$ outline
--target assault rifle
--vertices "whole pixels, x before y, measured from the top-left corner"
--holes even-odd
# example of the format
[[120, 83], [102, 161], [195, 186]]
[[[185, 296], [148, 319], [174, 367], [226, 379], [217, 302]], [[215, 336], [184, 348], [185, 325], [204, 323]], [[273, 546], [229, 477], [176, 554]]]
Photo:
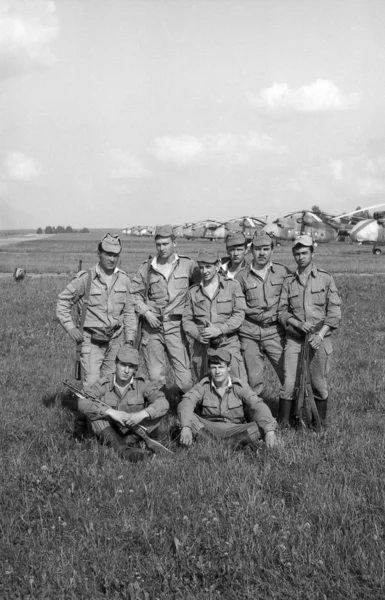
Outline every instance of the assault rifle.
[[[165, 454], [169, 454], [173, 455], [174, 453], [166, 447], [156, 440], [150, 437], [147, 432], [147, 428], [139, 424], [137, 425], [133, 425], [127, 426], [126, 431], [131, 430], [135, 432], [138, 436], [142, 438], [148, 449], [155, 453]], [[85, 397], [78, 389], [70, 384], [66, 380], [62, 383], [68, 388], [80, 399], [84, 399]], [[98, 399], [97, 401], [101, 404], [107, 408], [112, 408], [111, 406]]]
[[[142, 334], [143, 322], [145, 318], [145, 315], [140, 315], [138, 321], [138, 326], [137, 333], [134, 344], [135, 349], [140, 350], [142, 338]], [[146, 302], [148, 297], [149, 285], [150, 282], [151, 268], [152, 255], [149, 255], [147, 262], [147, 270], [145, 286], [144, 291], [144, 301]]]
[[296, 384], [294, 390], [293, 415], [295, 427], [298, 429], [302, 427], [312, 427], [313, 422], [315, 425], [315, 431], [319, 432], [321, 429], [321, 424], [314, 398], [310, 377], [309, 366], [310, 368], [310, 357], [311, 349], [309, 341], [312, 333], [306, 333], [302, 346], [297, 368]]

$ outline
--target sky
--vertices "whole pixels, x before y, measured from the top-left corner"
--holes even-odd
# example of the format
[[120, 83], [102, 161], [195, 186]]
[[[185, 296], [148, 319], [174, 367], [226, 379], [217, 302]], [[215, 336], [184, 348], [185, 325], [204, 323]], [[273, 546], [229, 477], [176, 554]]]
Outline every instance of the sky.
[[385, 4], [384, 0], [163, 0], [0, 0], [0, 229], [44, 227], [49, 224], [77, 227], [126, 227], [139, 224], [183, 223], [205, 219], [225, 220], [233, 217], [268, 215], [269, 220], [293, 210], [309, 209], [315, 204], [333, 215], [382, 202], [385, 194]]

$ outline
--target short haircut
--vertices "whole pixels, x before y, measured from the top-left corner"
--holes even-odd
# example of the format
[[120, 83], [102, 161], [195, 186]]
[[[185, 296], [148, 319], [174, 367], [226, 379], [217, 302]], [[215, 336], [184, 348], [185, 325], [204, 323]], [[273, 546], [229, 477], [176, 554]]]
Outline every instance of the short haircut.
[[310, 248], [310, 249], [313, 254], [314, 250], [314, 246], [313, 245], [309, 246], [306, 246], [302, 244], [297, 244], [292, 248], [292, 252], [294, 255], [295, 250], [298, 248]]
[[214, 357], [208, 357], [208, 364], [209, 366], [213, 365], [217, 365], [223, 363], [227, 364], [228, 366], [231, 364], [231, 360], [228, 362], [216, 356], [212, 356]]

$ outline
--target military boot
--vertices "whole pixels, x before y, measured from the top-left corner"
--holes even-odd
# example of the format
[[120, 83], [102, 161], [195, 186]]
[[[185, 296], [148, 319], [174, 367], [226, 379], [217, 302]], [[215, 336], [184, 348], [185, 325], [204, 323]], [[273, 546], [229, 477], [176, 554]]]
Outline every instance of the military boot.
[[147, 452], [143, 450], [126, 446], [124, 439], [110, 426], [103, 429], [99, 434], [99, 438], [102, 444], [108, 446], [112, 447], [122, 459], [127, 460], [133, 463], [144, 460], [147, 456]]
[[288, 400], [279, 398], [278, 421], [280, 429], [286, 429], [290, 427], [290, 421], [292, 406], [292, 400]]
[[90, 437], [90, 432], [88, 426], [88, 422], [87, 418], [84, 414], [79, 411], [76, 411], [75, 416], [73, 430], [73, 438], [79, 441], [81, 441], [89, 437]]
[[327, 398], [323, 400], [315, 400], [315, 402], [322, 428], [326, 429], [327, 425], [326, 424], [327, 410], [328, 398]]

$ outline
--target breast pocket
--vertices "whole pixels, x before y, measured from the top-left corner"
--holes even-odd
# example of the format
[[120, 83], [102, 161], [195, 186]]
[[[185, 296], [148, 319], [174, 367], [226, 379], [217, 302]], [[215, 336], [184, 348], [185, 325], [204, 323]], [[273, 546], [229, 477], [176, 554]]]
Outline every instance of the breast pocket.
[[288, 303], [290, 308], [294, 309], [298, 309], [302, 308], [302, 305], [301, 298], [298, 291], [292, 290], [291, 290], [288, 295]]
[[201, 413], [202, 417], [216, 417], [220, 415], [219, 404], [219, 400], [214, 399], [216, 398], [205, 397], [202, 402], [202, 404]]
[[269, 287], [270, 296], [274, 297], [279, 298], [281, 291], [283, 283], [281, 279], [280, 281], [270, 281], [270, 289]]
[[155, 274], [151, 274], [149, 285], [149, 291], [148, 295], [150, 300], [156, 300], [164, 297], [165, 293], [165, 284], [163, 278], [159, 275]]
[[255, 282], [256, 283], [249, 284], [247, 288], [245, 289], [245, 293], [247, 304], [250, 307], [258, 306], [260, 303], [262, 299], [262, 286]]
[[232, 313], [233, 308], [232, 303], [232, 299], [230, 298], [220, 298], [220, 296], [217, 300], [217, 314], [222, 316], [229, 317]]
[[187, 291], [189, 287], [189, 278], [185, 275], [178, 274], [174, 274], [173, 281], [173, 287], [177, 290], [185, 290]]
[[228, 415], [230, 419], [236, 422], [244, 421], [244, 416], [243, 405], [242, 401], [236, 396], [233, 394], [231, 394], [228, 399]]
[[92, 285], [90, 290], [89, 301], [89, 305], [90, 307], [101, 306], [103, 294], [101, 289], [94, 285]]
[[120, 315], [125, 305], [127, 296], [127, 291], [125, 287], [116, 287], [114, 290], [114, 310], [117, 315]]
[[324, 306], [326, 302], [326, 290], [327, 289], [319, 287], [321, 288], [313, 289], [311, 291], [311, 295], [313, 305]]

